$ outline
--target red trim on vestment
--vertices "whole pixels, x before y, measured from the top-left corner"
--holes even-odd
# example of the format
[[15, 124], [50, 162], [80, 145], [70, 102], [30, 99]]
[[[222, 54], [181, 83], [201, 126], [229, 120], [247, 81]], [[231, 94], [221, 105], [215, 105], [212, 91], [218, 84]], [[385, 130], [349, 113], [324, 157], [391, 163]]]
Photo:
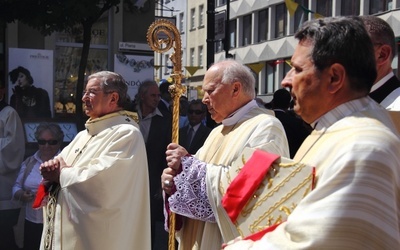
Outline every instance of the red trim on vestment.
[[248, 236], [245, 238], [243, 239], [245, 240], [249, 240], [256, 241], [261, 239], [266, 233], [274, 231], [281, 223], [280, 223], [273, 225], [264, 229], [263, 230]]
[[32, 206], [34, 208], [40, 208], [42, 204], [43, 200], [48, 194], [47, 189], [43, 183], [40, 183], [38, 187], [38, 188], [35, 199]]
[[249, 199], [254, 193], [264, 179], [267, 173], [273, 162], [280, 158], [280, 155], [273, 154], [260, 150], [256, 150], [253, 154], [248, 160], [234, 179], [229, 186], [222, 200], [222, 205], [230, 218], [232, 222], [235, 222], [239, 214], [242, 210], [246, 204]]

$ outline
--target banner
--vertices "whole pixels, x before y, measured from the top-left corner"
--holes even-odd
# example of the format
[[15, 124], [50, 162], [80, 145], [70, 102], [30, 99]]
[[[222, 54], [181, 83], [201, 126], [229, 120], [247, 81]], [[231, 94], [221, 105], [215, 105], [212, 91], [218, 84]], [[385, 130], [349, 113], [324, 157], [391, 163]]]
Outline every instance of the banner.
[[114, 63], [114, 71], [122, 75], [127, 82], [128, 86], [128, 93], [133, 101], [137, 93], [139, 87], [143, 81], [148, 80], [154, 80], [154, 61], [153, 56], [134, 55], [124, 54], [115, 54]]
[[[50, 102], [50, 109], [52, 113], [52, 117], [54, 115], [53, 102], [53, 84], [54, 80], [53, 73], [53, 50], [22, 49], [18, 48], [9, 48], [9, 56], [8, 60], [9, 62], [8, 67], [9, 73], [18, 68], [18, 67], [22, 67], [26, 69], [30, 74], [33, 79], [33, 86], [46, 90], [49, 96]], [[15, 86], [8, 75], [8, 80], [9, 84], [8, 93], [9, 101], [13, 93], [13, 89]]]

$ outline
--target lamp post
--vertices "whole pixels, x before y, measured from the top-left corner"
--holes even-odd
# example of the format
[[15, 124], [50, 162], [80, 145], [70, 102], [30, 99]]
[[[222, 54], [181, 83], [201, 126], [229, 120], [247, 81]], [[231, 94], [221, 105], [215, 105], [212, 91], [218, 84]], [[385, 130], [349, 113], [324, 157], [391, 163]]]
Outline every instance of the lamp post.
[[226, 7], [226, 16], [225, 31], [224, 46], [225, 54], [225, 58], [229, 58], [233, 56], [229, 54], [230, 44], [230, 0], [227, 0]]
[[214, 49], [215, 43], [214, 45], [215, 39], [215, 0], [207, 0], [207, 40], [206, 38], [207, 46], [207, 68], [208, 68], [214, 63], [214, 59], [215, 47]]

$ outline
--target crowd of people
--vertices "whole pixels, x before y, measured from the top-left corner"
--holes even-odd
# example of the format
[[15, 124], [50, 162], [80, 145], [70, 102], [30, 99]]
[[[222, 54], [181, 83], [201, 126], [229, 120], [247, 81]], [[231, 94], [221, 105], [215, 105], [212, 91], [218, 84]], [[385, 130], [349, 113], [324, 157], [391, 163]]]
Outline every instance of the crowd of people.
[[[265, 106], [256, 96], [254, 74], [247, 66], [230, 58], [211, 65], [205, 74], [202, 87], [204, 95], [200, 101], [180, 97], [179, 143], [171, 143], [173, 107], [168, 82], [145, 81], [140, 86], [133, 105], [127, 93], [128, 86], [122, 76], [110, 71], [97, 72], [88, 77], [82, 98], [85, 113], [88, 118], [84, 127], [66, 147], [62, 147], [64, 134], [59, 124], [42, 122], [35, 129], [34, 135], [38, 150], [24, 159], [25, 147], [24, 133], [20, 117], [24, 109], [17, 111], [4, 100], [6, 86], [0, 81], [0, 236], [0, 249], [168, 249], [170, 214], [175, 213], [177, 250], [194, 249], [394, 249], [400, 245], [400, 135], [392, 112], [399, 111], [400, 83], [390, 66], [396, 52], [394, 32], [386, 22], [375, 16], [331, 17], [311, 20], [304, 23], [294, 35], [298, 42], [291, 59], [291, 68], [282, 81], [282, 88], [275, 91], [272, 101]], [[269, 202], [268, 198], [274, 183], [284, 165], [278, 163], [286, 158], [309, 167], [312, 188], [288, 209]], [[263, 218], [272, 206], [285, 210], [286, 218], [268, 218], [272, 223], [251, 229], [251, 234], [244, 233], [254, 218]], [[20, 89], [11, 100], [16, 105], [16, 94], [31, 86], [30, 74], [20, 67], [9, 74]], [[244, 213], [243, 206], [265, 195], [265, 199]], [[256, 152], [245, 162], [242, 155], [249, 150]], [[296, 189], [288, 179], [282, 189]], [[239, 162], [245, 166], [233, 170]]]

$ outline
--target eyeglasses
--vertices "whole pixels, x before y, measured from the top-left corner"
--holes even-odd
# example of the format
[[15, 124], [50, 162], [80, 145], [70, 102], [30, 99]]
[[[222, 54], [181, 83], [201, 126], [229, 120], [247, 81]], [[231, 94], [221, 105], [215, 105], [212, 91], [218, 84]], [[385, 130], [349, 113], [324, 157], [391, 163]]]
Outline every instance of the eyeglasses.
[[203, 113], [205, 113], [201, 110], [188, 110], [189, 115], [190, 114], [194, 114], [193, 113], [197, 115], [199, 115]]
[[[90, 97], [94, 97], [98, 91], [99, 92], [103, 90], [100, 89], [96, 90], [97, 89], [90, 89], [82, 92], [82, 97], [86, 95], [88, 95]], [[113, 92], [115, 91], [111, 91], [107, 92], [104, 92], [104, 94], [108, 94]]]
[[58, 144], [58, 140], [37, 140], [38, 144], [41, 145], [45, 145], [46, 143], [50, 145], [54, 145]]

